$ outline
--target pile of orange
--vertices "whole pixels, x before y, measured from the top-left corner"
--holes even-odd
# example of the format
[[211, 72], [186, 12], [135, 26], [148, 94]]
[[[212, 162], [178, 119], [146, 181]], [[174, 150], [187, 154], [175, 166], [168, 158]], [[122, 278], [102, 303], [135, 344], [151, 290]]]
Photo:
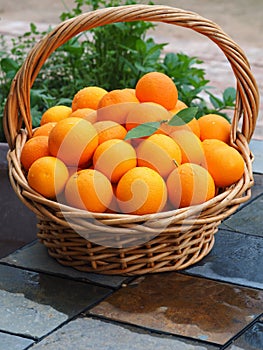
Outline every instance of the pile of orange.
[[[186, 124], [178, 126], [172, 126], [167, 123], [177, 112], [188, 107], [178, 97], [177, 89], [172, 79], [163, 73], [152, 72], [146, 74], [139, 79], [134, 90], [130, 88], [108, 91], [100, 87], [94, 86], [87, 87], [77, 92], [73, 98], [71, 107], [57, 105], [49, 109], [43, 114], [40, 125], [33, 133], [33, 137], [26, 142], [21, 153], [21, 163], [26, 174], [30, 187], [48, 199], [63, 201], [66, 205], [93, 212], [115, 212], [141, 215], [200, 204], [213, 198], [219, 190], [230, 186], [242, 178], [244, 171], [244, 160], [238, 151], [229, 145], [231, 125], [223, 116], [213, 114], [205, 115], [198, 119], [194, 118]], [[128, 132], [141, 125], [154, 129], [147, 136], [128, 138]]]

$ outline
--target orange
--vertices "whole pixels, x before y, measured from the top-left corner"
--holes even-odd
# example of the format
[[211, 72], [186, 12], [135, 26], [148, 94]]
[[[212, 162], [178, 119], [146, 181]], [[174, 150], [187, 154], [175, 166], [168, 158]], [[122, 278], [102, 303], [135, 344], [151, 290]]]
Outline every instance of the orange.
[[127, 130], [121, 125], [113, 121], [107, 120], [109, 121], [100, 121], [93, 124], [93, 125], [97, 131], [99, 139], [99, 144], [110, 139], [124, 139], [127, 133]]
[[138, 104], [139, 103], [133, 102], [128, 102], [124, 103], [121, 103], [110, 105], [106, 107], [101, 108], [97, 110], [97, 121], [112, 121], [116, 122], [120, 124], [125, 124], [127, 114], [134, 106]]
[[43, 125], [49, 122], [57, 122], [68, 117], [71, 114], [72, 110], [70, 107], [62, 105], [59, 105], [51, 107], [44, 112], [41, 118], [40, 125]]
[[75, 117], [82, 118], [92, 123], [92, 124], [96, 122], [97, 118], [97, 113], [95, 109], [87, 108], [79, 108], [70, 114], [69, 117]]
[[128, 113], [126, 119], [126, 129], [129, 130], [141, 124], [149, 122], [160, 122], [164, 120], [169, 120], [171, 116], [170, 115], [168, 111], [162, 106], [160, 104], [149, 102], [144, 102], [146, 103], [141, 103], [133, 106]]
[[178, 93], [177, 88], [173, 81], [170, 77], [163, 73], [159, 72], [149, 72], [142, 76], [138, 81], [135, 88], [136, 92], [136, 96], [140, 102], [153, 102], [157, 103], [161, 105], [168, 110], [170, 110], [174, 108], [177, 102], [178, 98]]
[[169, 111], [169, 112], [172, 116], [176, 114], [181, 110], [189, 107], [182, 101], [178, 99], [176, 104], [174, 108], [170, 110]]
[[137, 103], [139, 102], [134, 93], [133, 93], [128, 89], [117, 89], [115, 90], [109, 91], [108, 93], [103, 96], [99, 102], [98, 107], [98, 109], [112, 105], [118, 104], [121, 103], [128, 103], [133, 102]]
[[121, 177], [130, 169], [137, 165], [137, 161], [135, 149], [128, 143], [126, 141], [118, 139], [110, 139], [100, 144], [97, 148], [94, 153], [93, 158], [94, 169], [98, 170], [108, 177], [112, 183], [118, 182]]
[[24, 146], [21, 152], [21, 164], [27, 172], [34, 161], [41, 157], [50, 155], [48, 144], [48, 136], [35, 136], [27, 141]]
[[240, 153], [234, 148], [230, 146], [222, 141], [215, 139], [207, 139], [202, 142], [205, 156], [205, 162], [203, 164], [208, 170], [214, 179], [216, 186], [221, 187], [226, 187], [231, 185], [240, 180], [243, 175], [245, 166], [244, 161]]
[[110, 182], [105, 175], [93, 169], [84, 169], [73, 174], [69, 179], [66, 185], [65, 190], [65, 194], [66, 202], [71, 206], [81, 209], [87, 210], [93, 212], [98, 212], [102, 213], [106, 210], [112, 201], [113, 193], [112, 187]]
[[168, 191], [168, 197], [170, 201], [175, 208], [188, 207], [188, 206], [200, 204], [214, 197], [215, 195], [215, 186], [214, 181], [212, 177], [207, 170], [200, 166], [196, 164], [190, 163], [186, 163], [179, 166], [174, 170], [169, 175], [166, 182]]
[[98, 144], [98, 135], [96, 130], [91, 123], [81, 118], [69, 117], [65, 119], [58, 122], [56, 126], [52, 129], [49, 135], [49, 148], [51, 155], [60, 158], [66, 165], [71, 166], [82, 166], [87, 164], [91, 158]]
[[109, 120], [114, 121], [120, 124], [124, 124], [125, 122], [128, 111], [132, 108], [134, 104], [138, 104], [139, 102], [134, 93], [131, 89], [126, 88], [126, 89], [113, 90], [107, 93], [100, 101], [98, 108], [97, 120], [102, 121]]
[[128, 91], [133, 94], [136, 95], [136, 93], [135, 88], [125, 88], [122, 90]]
[[214, 114], [208, 114], [199, 118], [198, 121], [200, 129], [200, 137], [201, 141], [205, 140], [206, 139], [218, 139], [226, 143], [229, 143], [230, 138], [231, 124], [222, 116]]
[[136, 150], [137, 156], [137, 160], [138, 166], [146, 166], [152, 169], [157, 171], [165, 179], [169, 174], [175, 167], [175, 162], [177, 165], [181, 164], [182, 157], [180, 148], [177, 144], [173, 139], [166, 135], [158, 134], [154, 134], [142, 141]]
[[120, 211], [117, 200], [116, 195], [116, 191], [117, 185], [115, 182], [113, 185], [112, 183], [113, 195], [112, 200], [105, 212], [110, 213], [119, 213]]
[[60, 160], [54, 157], [50, 156], [46, 156], [36, 160], [31, 166], [28, 173], [28, 180], [29, 186], [42, 195], [47, 198], [52, 199], [59, 195], [63, 191], [65, 186], [68, 179], [68, 170], [65, 164]]
[[106, 90], [100, 87], [96, 86], [88, 86], [80, 90], [74, 95], [72, 103], [72, 110], [73, 112], [78, 109], [83, 108], [90, 108], [95, 110], [98, 108], [98, 104], [100, 100], [107, 92]]
[[204, 160], [204, 153], [202, 143], [198, 137], [197, 138], [196, 134], [191, 131], [182, 129], [183, 130], [178, 130], [171, 133], [170, 135], [180, 147], [182, 155], [182, 163], [186, 163], [188, 162], [198, 164], [202, 164]]
[[49, 122], [45, 124], [41, 126], [40, 126], [36, 129], [35, 130], [33, 134], [33, 137], [40, 136], [49, 136], [50, 131], [51, 131], [56, 124], [56, 122]]
[[136, 167], [131, 169], [122, 176], [117, 185], [116, 194], [120, 210], [125, 213], [140, 215], [155, 213], [163, 210], [167, 200], [167, 190], [165, 182], [161, 176], [155, 171], [147, 167]]

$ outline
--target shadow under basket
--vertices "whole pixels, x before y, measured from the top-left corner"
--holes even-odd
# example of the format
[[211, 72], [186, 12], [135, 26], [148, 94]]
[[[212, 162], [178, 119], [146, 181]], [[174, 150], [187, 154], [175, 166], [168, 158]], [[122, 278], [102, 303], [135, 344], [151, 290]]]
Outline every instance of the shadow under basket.
[[[13, 81], [7, 101], [4, 116], [4, 131], [10, 147], [8, 155], [10, 181], [14, 190], [21, 201], [35, 213], [38, 219], [38, 237], [47, 248], [50, 255], [63, 265], [72, 267], [82, 271], [108, 274], [137, 275], [183, 269], [199, 261], [210, 252], [214, 244], [214, 236], [221, 221], [235, 212], [239, 205], [250, 198], [253, 183], [252, 164], [253, 159], [248, 144], [254, 132], [259, 106], [259, 96], [257, 85], [251, 72], [249, 64], [243, 51], [219, 26], [195, 13], [167, 6], [151, 5], [130, 5], [101, 9], [86, 13], [61, 23], [41, 40], [30, 52]], [[30, 89], [41, 68], [51, 53], [68, 40], [80, 33], [95, 27], [112, 23], [137, 20], [160, 22], [192, 29], [213, 41], [221, 50], [228, 60], [236, 79], [236, 103], [231, 126], [231, 145], [239, 151], [245, 161], [245, 169], [242, 178], [236, 183], [205, 203], [185, 208], [141, 216], [115, 213], [92, 213], [74, 208], [42, 197], [29, 186], [20, 161], [21, 151], [27, 139], [32, 136], [32, 124], [30, 110]]]

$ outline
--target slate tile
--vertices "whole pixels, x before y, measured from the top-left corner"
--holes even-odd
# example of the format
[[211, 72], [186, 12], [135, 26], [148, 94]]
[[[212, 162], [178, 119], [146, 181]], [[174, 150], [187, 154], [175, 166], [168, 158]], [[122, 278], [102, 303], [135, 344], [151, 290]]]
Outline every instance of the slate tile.
[[262, 230], [263, 222], [262, 214], [263, 212], [263, 194], [256, 199], [249, 204], [250, 205], [245, 206], [240, 210], [224, 221], [220, 228], [224, 228], [232, 231], [245, 233], [248, 234], [262, 236], [263, 238], [263, 228]]
[[0, 263], [3, 262], [13, 266], [23, 267], [24, 268], [35, 271], [49, 273], [53, 274], [85, 281], [92, 282], [113, 288], [119, 287], [123, 282], [127, 280], [127, 277], [119, 276], [114, 276], [99, 274], [91, 273], [87, 273], [79, 271], [70, 267], [66, 267], [60, 264], [54, 259], [48, 255], [47, 249], [44, 245], [37, 241], [36, 241], [22, 249], [17, 251], [10, 255], [0, 260]]
[[215, 236], [215, 244], [212, 250], [204, 259], [183, 271], [186, 273], [197, 276], [201, 276], [227, 282], [234, 283], [249, 287], [263, 289], [263, 257], [262, 253], [263, 249], [263, 238], [261, 237], [247, 235], [223, 230], [219, 230]]
[[90, 310], [89, 314], [105, 317], [118, 321], [137, 325], [151, 329], [219, 344], [225, 343], [246, 326], [262, 312], [263, 291], [260, 291], [205, 279], [188, 276], [178, 273], [167, 273], [141, 277], [128, 286], [119, 290]]
[[263, 142], [262, 140], [258, 140], [254, 139], [250, 141], [250, 148], [254, 156], [254, 161], [252, 165], [253, 169], [254, 172], [258, 173], [263, 174]]
[[228, 347], [224, 350], [262, 350], [263, 348], [263, 324], [259, 323], [256, 323], [251, 327], [237, 339]]
[[254, 184], [251, 190], [252, 194], [251, 198], [253, 199], [261, 194], [263, 194], [263, 175], [259, 174], [253, 174], [254, 178]]
[[26, 245], [26, 243], [22, 241], [13, 240], [5, 239], [1, 239], [0, 237], [0, 258], [1, 258], [5, 257], [19, 249], [25, 245]]
[[215, 350], [220, 348], [215, 346], [203, 344], [194, 341], [184, 340], [169, 336], [159, 336], [151, 334], [147, 332], [139, 332], [133, 328], [129, 327], [124, 327], [99, 320], [88, 318], [83, 318], [81, 319], [77, 319], [67, 324], [60, 329], [44, 339], [44, 340], [32, 347], [33, 350], [40, 350], [44, 349], [53, 350], [75, 350], [97, 350], [101, 349], [106, 350], [151, 350], [155, 349], [166, 350], [170, 350], [174, 349], [179, 350]]
[[0, 318], [0, 331], [39, 338], [47, 334], [66, 321], [75, 316], [87, 308], [100, 300], [110, 293], [110, 289], [99, 287], [86, 283], [60, 278], [1, 265], [0, 268], [0, 314], [5, 316]]
[[36, 225], [37, 221], [36, 216], [30, 209], [25, 206], [17, 196], [12, 187], [9, 180], [7, 173], [7, 169], [0, 169], [0, 181], [1, 185], [0, 200], [1, 224], [0, 231], [0, 239], [6, 239], [7, 237], [15, 241], [22, 241], [26, 243], [32, 242], [36, 237], [37, 230]]
[[31, 345], [35, 342], [33, 340], [24, 338], [18, 336], [12, 335], [6, 333], [0, 332], [0, 350], [23, 350], [29, 348], [27, 347]]

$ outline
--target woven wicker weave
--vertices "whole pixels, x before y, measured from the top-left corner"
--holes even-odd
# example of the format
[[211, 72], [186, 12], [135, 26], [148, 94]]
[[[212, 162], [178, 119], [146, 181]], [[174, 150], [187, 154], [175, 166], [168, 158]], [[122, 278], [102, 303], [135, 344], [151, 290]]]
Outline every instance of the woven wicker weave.
[[[194, 13], [166, 6], [130, 5], [103, 9], [87, 13], [59, 24], [54, 30], [37, 43], [28, 56], [13, 82], [7, 102], [4, 117], [5, 132], [10, 148], [8, 155], [10, 181], [17, 195], [38, 217], [38, 237], [48, 249], [49, 254], [62, 264], [84, 271], [111, 274], [133, 275], [182, 269], [199, 261], [213, 248], [214, 236], [221, 221], [233, 213], [239, 205], [249, 199], [253, 183], [252, 166], [252, 157], [248, 144], [254, 132], [259, 106], [259, 96], [257, 86], [244, 53], [234, 41], [226, 35], [218, 25]], [[20, 156], [24, 143], [32, 134], [32, 125], [30, 113], [30, 89], [42, 66], [54, 50], [79, 33], [95, 27], [112, 23], [137, 20], [166, 23], [191, 29], [209, 38], [219, 47], [228, 60], [236, 79], [237, 96], [231, 131], [231, 143], [242, 155], [246, 165], [242, 179], [237, 183], [204, 204], [181, 209], [143, 216], [120, 214], [95, 214], [69, 207], [44, 198], [30, 188], [21, 167]]]

